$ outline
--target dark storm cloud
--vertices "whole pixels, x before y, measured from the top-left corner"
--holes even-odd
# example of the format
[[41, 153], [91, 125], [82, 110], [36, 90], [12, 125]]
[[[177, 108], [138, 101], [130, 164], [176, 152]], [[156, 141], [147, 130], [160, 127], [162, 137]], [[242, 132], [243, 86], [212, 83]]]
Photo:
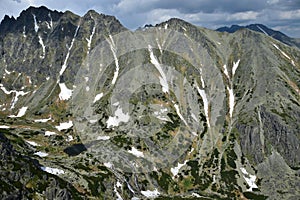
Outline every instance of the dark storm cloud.
[[154, 1], [126, 0], [122, 0], [116, 7], [122, 8], [126, 11], [134, 11], [138, 6], [137, 12], [144, 12], [150, 9], [175, 9], [183, 13], [195, 13], [202, 12], [206, 13], [221, 12], [226, 12], [230, 13], [250, 11], [250, 10], [254, 11], [258, 11], [263, 9], [269, 4], [265, 1], [261, 0], [251, 0], [253, 1], [245, 0], [238, 0], [240, 1], [232, 0], [217, 0], [213, 1], [209, 0], [194, 0], [190, 1], [174, 0]]

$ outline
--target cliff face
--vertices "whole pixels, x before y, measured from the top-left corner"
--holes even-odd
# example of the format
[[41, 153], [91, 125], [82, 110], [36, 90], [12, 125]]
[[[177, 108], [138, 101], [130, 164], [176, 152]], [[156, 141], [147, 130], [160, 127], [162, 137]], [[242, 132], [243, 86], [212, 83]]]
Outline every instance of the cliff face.
[[3, 199], [15, 194], [25, 198], [41, 197], [63, 199], [86, 198], [126, 199], [137, 198], [184, 198], [233, 199], [246, 197], [250, 199], [265, 198], [294, 198], [299, 195], [300, 137], [299, 133], [300, 103], [300, 52], [298, 48], [288, 46], [266, 35], [246, 29], [239, 30], [231, 34], [200, 28], [179, 19], [171, 19], [154, 27], [150, 26], [136, 31], [128, 31], [116, 18], [91, 11], [81, 17], [67, 11], [63, 13], [49, 10], [45, 7], [35, 8], [31, 7], [21, 13], [17, 19], [5, 17], [0, 26], [0, 120], [2, 165], [0, 171], [2, 180], [6, 180], [1, 189]]

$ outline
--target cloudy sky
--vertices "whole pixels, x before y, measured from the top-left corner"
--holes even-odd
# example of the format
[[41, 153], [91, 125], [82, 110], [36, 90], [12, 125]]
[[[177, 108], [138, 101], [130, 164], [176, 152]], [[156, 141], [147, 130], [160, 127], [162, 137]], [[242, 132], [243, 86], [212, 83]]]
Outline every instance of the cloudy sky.
[[0, 0], [0, 17], [2, 20], [5, 14], [11, 16], [18, 17], [21, 11], [30, 6], [39, 6], [44, 5], [51, 9], [55, 9], [61, 11], [69, 10], [79, 15], [84, 15], [88, 10], [93, 9], [100, 13], [102, 13], [116, 16], [124, 26], [131, 29], [135, 29], [146, 24], [156, 24], [174, 17], [180, 18], [197, 25], [213, 29], [223, 26], [235, 24], [244, 25], [252, 23], [261, 23], [266, 25], [273, 29], [281, 31], [290, 36], [300, 38], [300, 0]]

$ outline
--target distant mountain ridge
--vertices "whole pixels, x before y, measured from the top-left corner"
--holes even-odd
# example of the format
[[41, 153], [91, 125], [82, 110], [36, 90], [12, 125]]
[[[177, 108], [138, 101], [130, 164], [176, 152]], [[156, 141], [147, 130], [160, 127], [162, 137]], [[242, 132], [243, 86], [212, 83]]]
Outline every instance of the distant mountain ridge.
[[230, 27], [225, 26], [220, 28], [216, 29], [216, 31], [223, 32], [233, 33], [241, 29], [245, 29], [244, 28], [252, 30], [258, 32], [263, 33], [290, 46], [294, 46], [300, 48], [300, 39], [298, 38], [294, 38], [290, 37], [283, 33], [279, 31], [274, 30], [262, 24], [249, 24], [251, 25], [243, 26], [237, 25], [233, 25]]

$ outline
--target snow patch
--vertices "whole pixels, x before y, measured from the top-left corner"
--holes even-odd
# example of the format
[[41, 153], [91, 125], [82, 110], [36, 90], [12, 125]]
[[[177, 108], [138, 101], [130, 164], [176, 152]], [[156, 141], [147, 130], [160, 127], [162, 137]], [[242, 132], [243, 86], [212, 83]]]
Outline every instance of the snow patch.
[[143, 195], [148, 198], [155, 198], [159, 196], [160, 194], [156, 188], [155, 190], [151, 191], [150, 190], [142, 191], [141, 190], [142, 195]]
[[234, 76], [237, 69], [239, 65], [240, 59], [236, 62], [233, 62], [232, 75]]
[[114, 192], [116, 193], [117, 199], [118, 200], [123, 200], [123, 199], [117, 190], [116, 185], [114, 187]]
[[71, 50], [75, 41], [75, 39], [76, 37], [80, 26], [78, 25], [74, 34], [73, 38], [69, 47], [68, 50], [67, 54], [61, 69], [59, 75], [60, 73], [60, 76], [63, 74], [67, 67], [67, 62], [69, 58], [70, 54], [70, 50]]
[[128, 122], [130, 117], [128, 113], [123, 113], [122, 108], [118, 107], [116, 111], [115, 112], [115, 116], [110, 116], [106, 123], [107, 123], [107, 128], [113, 127], [116, 126], [120, 126], [118, 125], [122, 122]]
[[10, 74], [12, 73], [5, 68], [5, 73], [9, 75]]
[[11, 127], [4, 125], [0, 125], [0, 129], [9, 129]]
[[252, 191], [253, 188], [258, 188], [258, 187], [255, 182], [256, 178], [256, 176], [254, 175], [249, 174], [245, 168], [241, 167], [240, 169], [244, 176], [243, 176], [250, 188], [249, 187], [248, 191]]
[[47, 118], [49, 119], [37, 119], [33, 121], [35, 122], [39, 122], [43, 123], [47, 122], [51, 120], [51, 117]]
[[275, 48], [280, 51], [282, 55], [283, 55], [287, 58], [291, 60], [291, 58], [283, 51], [279, 48], [276, 44], [272, 43]]
[[164, 121], [168, 121], [172, 122], [166, 114], [165, 113], [169, 110], [166, 108], [162, 109], [160, 111], [156, 111], [153, 113], [155, 117], [159, 119]]
[[0, 89], [6, 94], [16, 93], [15, 94], [15, 95], [13, 99], [12, 98], [11, 109], [13, 109], [14, 108], [18, 100], [19, 96], [24, 96], [30, 92], [18, 91], [14, 90], [8, 91], [1, 83], [0, 85]]
[[49, 155], [49, 154], [44, 152], [38, 151], [39, 152], [35, 152], [34, 155], [38, 155], [40, 157], [45, 157]]
[[296, 66], [294, 62], [294, 60], [291, 60], [292, 65], [295, 67]]
[[104, 163], [104, 166], [108, 168], [112, 168], [113, 165], [109, 162], [105, 162], [107, 163]]
[[61, 91], [59, 95], [60, 100], [67, 100], [71, 98], [73, 90], [66, 88], [68, 87], [64, 84], [66, 83], [59, 83], [59, 86]]
[[65, 140], [68, 142], [70, 142], [74, 140], [73, 136], [69, 135], [68, 134], [68, 138]]
[[209, 106], [207, 97], [204, 89], [200, 89], [197, 84], [196, 82], [196, 86], [197, 90], [201, 97], [203, 101], [205, 114], [206, 115], [207, 123], [208, 127], [210, 127], [209, 111]]
[[98, 136], [96, 140], [109, 140], [110, 138], [110, 136]]
[[88, 121], [92, 124], [93, 124], [99, 121], [97, 120], [99, 119], [92, 119]]
[[41, 57], [43, 60], [45, 57], [45, 45], [44, 44], [41, 36], [39, 36], [39, 42], [42, 47], [43, 53]]
[[154, 56], [151, 45], [148, 45], [148, 48], [150, 55], [151, 62], [156, 68], [159, 72], [161, 77], [159, 77], [160, 83], [162, 87], [163, 92], [165, 93], [169, 92], [169, 88], [167, 80], [167, 78], [160, 65], [160, 64], [155, 56]]
[[180, 112], [179, 106], [176, 104], [174, 104], [174, 106], [176, 110], [176, 112], [180, 118], [185, 124], [187, 127], [188, 125], [186, 121], [183, 117]]
[[123, 187], [122, 186], [122, 184], [118, 181], [117, 180], [116, 186], [119, 188]]
[[170, 169], [172, 174], [173, 174], [173, 178], [174, 177], [178, 174], [180, 169], [185, 165], [186, 165], [187, 161], [186, 161], [182, 164], [178, 163], [176, 167]]
[[202, 197], [200, 195], [196, 193], [192, 193], [192, 196], [199, 198]]
[[26, 34], [26, 26], [23, 26], [23, 37], [26, 38], [27, 37]]
[[193, 112], [191, 115], [191, 116], [196, 122], [200, 122], [199, 121], [195, 115], [194, 114]]
[[269, 35], [264, 29], [257, 25], [257, 26], [265, 35], [269, 36]]
[[57, 135], [56, 134], [55, 132], [47, 131], [45, 132], [45, 136]]
[[158, 38], [156, 38], [156, 42], [160, 51], [161, 55], [162, 53], [162, 48], [158, 40]]
[[32, 16], [33, 14], [34, 24], [34, 28], [35, 32], [38, 32], [39, 27], [37, 23], [36, 17], [33, 13]]
[[50, 26], [52, 29], [53, 25], [53, 22], [50, 11], [48, 14], [48, 16], [50, 19]]
[[63, 122], [62, 124], [61, 122], [59, 126], [55, 126], [55, 128], [59, 131], [60, 131], [64, 130], [69, 129], [73, 126], [73, 122], [71, 120], [68, 122]]
[[[200, 76], [201, 84], [202, 84], [202, 88], [205, 88], [205, 84], [202, 76]], [[201, 71], [201, 73], [202, 73], [202, 72]]]
[[33, 146], [40, 146], [40, 145], [33, 141], [30, 141], [26, 140], [24, 141]]
[[63, 171], [63, 170], [55, 168], [47, 167], [43, 167], [45, 166], [41, 167], [41, 171], [42, 170], [51, 174], [58, 175], [66, 173]]
[[223, 65], [224, 74], [226, 75], [228, 79], [230, 79], [229, 74], [227, 68], [227, 66], [225, 65]]
[[144, 157], [144, 156], [143, 152], [140, 151], [134, 147], [132, 147], [130, 151], [129, 149], [128, 152], [136, 156], [137, 157]]
[[91, 45], [92, 39], [95, 33], [96, 28], [95, 24], [92, 31], [92, 32], [89, 38], [86, 38], [86, 39], [88, 43], [87, 45], [88, 49], [87, 54], [89, 54], [91, 47]]
[[115, 70], [112, 82], [112, 86], [113, 85], [115, 84], [118, 77], [119, 71], [119, 63], [116, 53], [116, 49], [114, 41], [111, 35], [109, 35], [109, 39], [107, 39], [108, 42], [110, 46], [111, 52], [113, 53], [114, 61], [115, 59], [116, 70]]
[[8, 117], [13, 118], [17, 118], [21, 117], [25, 115], [28, 108], [29, 107], [22, 107], [19, 111], [17, 115], [11, 115]]
[[227, 88], [227, 89], [229, 93], [229, 108], [230, 118], [232, 118], [232, 116], [234, 108], [234, 104], [235, 104], [233, 89], [228, 87]]

